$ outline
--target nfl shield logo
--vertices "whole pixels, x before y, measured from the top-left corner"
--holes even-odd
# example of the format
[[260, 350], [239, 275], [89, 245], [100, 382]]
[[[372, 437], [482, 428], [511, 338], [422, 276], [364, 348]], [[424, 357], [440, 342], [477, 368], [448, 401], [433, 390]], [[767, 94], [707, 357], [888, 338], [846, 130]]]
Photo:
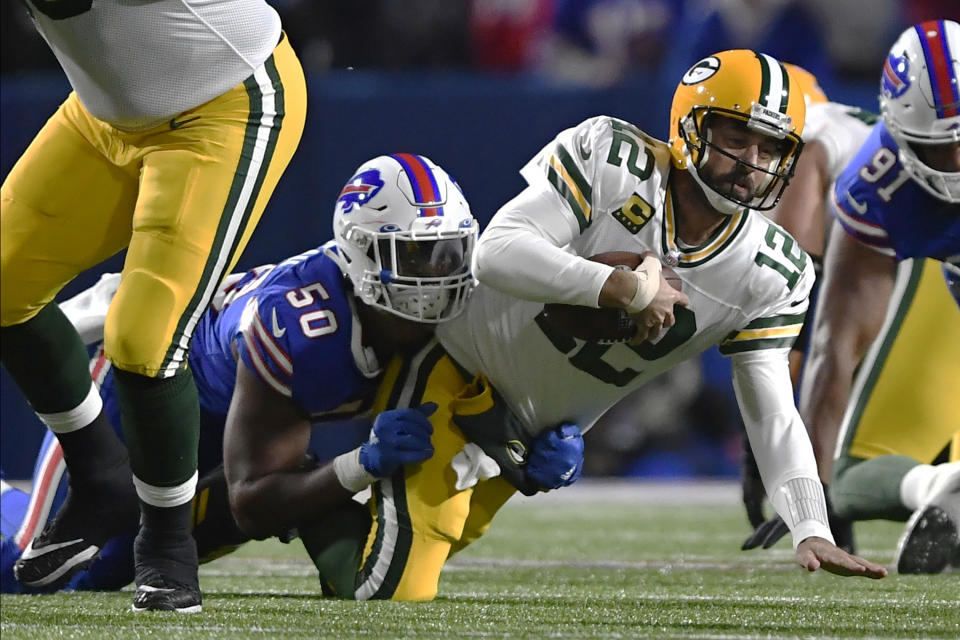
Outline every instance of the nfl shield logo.
[[900, 97], [910, 86], [909, 69], [909, 61], [906, 56], [898, 56], [891, 53], [885, 62], [883, 69], [881, 85], [881, 90], [885, 96], [892, 99]]
[[352, 211], [355, 206], [361, 206], [376, 195], [384, 184], [380, 176], [380, 171], [376, 169], [371, 169], [357, 174], [347, 182], [337, 199], [337, 205], [342, 207], [342, 212], [346, 214]]

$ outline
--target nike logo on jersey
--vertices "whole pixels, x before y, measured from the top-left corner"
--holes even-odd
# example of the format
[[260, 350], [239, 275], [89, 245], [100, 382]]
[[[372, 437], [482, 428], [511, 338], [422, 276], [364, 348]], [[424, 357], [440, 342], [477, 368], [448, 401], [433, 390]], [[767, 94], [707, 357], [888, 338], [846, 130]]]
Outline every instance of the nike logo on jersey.
[[587, 136], [585, 132], [579, 136], [578, 141], [578, 145], [579, 151], [581, 158], [585, 161], [589, 159], [592, 154], [592, 150], [587, 143]]
[[189, 123], [199, 119], [200, 117], [199, 115], [194, 117], [185, 119], [185, 120], [178, 121], [174, 118], [171, 118], [169, 125], [171, 130], [176, 130]]
[[287, 328], [280, 328], [278, 322], [276, 310], [275, 308], [271, 310], [271, 319], [272, 327], [271, 329], [273, 336], [279, 339], [285, 334]]

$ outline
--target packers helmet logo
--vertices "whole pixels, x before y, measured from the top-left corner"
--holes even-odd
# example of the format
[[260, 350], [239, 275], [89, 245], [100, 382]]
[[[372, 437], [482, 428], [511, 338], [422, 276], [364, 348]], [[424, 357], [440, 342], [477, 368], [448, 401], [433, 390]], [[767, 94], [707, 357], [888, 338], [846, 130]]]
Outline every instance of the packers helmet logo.
[[684, 75], [681, 80], [682, 84], [687, 85], [692, 85], [700, 83], [713, 76], [720, 69], [720, 60], [714, 56], [710, 56], [698, 62], [689, 69]]
[[517, 466], [521, 466], [526, 463], [527, 453], [526, 447], [519, 440], [511, 440], [506, 443], [505, 448], [507, 454], [511, 461], [515, 463]]

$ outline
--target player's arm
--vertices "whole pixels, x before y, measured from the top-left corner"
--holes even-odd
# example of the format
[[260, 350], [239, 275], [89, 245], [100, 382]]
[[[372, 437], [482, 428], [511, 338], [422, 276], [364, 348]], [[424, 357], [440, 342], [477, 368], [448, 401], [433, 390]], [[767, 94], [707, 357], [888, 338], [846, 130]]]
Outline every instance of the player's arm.
[[375, 417], [370, 441], [322, 466], [309, 463], [308, 450], [311, 429], [306, 402], [337, 406], [349, 398], [323, 385], [323, 376], [310, 366], [319, 361], [334, 371], [324, 340], [334, 340], [334, 333], [310, 337], [296, 333], [294, 323], [288, 330], [277, 332], [277, 317], [284, 315], [285, 296], [278, 300], [268, 295], [264, 299], [252, 298], [245, 306], [234, 345], [237, 357], [237, 375], [224, 435], [224, 463], [232, 510], [239, 526], [247, 535], [260, 538], [281, 533], [319, 518], [334, 505], [341, 504], [379, 478], [390, 475], [402, 465], [421, 461], [432, 455], [430, 413], [426, 408], [388, 410]]
[[370, 440], [359, 447], [319, 466], [314, 463], [308, 451], [311, 429], [310, 422], [293, 400], [264, 384], [243, 362], [239, 360], [236, 385], [226, 423], [224, 438], [224, 465], [229, 491], [231, 508], [238, 525], [246, 534], [257, 539], [284, 533], [294, 527], [313, 522], [378, 479], [390, 475], [402, 466], [428, 459], [434, 452], [429, 438], [433, 430], [428, 418], [437, 407], [431, 402], [417, 408], [386, 411], [378, 415], [374, 423]]
[[821, 568], [839, 575], [855, 575], [877, 578], [886, 576], [886, 570], [881, 566], [847, 553], [835, 546], [830, 530], [824, 493], [817, 475], [816, 463], [806, 431], [794, 404], [785, 348], [743, 352], [732, 356], [734, 386], [738, 403], [766, 490], [772, 504], [791, 531], [798, 563], [812, 571]]
[[264, 384], [241, 360], [237, 365], [237, 380], [226, 423], [224, 438], [224, 466], [229, 489], [231, 508], [239, 526], [245, 533], [259, 539], [284, 532], [300, 523], [318, 518], [330, 508], [349, 499], [353, 493], [341, 486], [329, 464], [318, 467], [306, 464], [311, 427], [308, 419], [292, 400]]
[[[571, 253], [564, 248], [583, 233], [588, 233], [606, 182], [622, 180], [619, 169], [605, 162], [609, 149], [609, 119], [595, 117], [574, 129], [563, 132], [522, 170], [530, 185], [498, 211], [482, 234], [475, 252], [474, 273], [479, 281], [516, 297], [533, 301], [572, 304], [596, 308], [600, 306], [622, 308], [638, 313], [650, 306], [656, 306], [662, 324], [671, 325], [674, 302], [688, 303], [685, 296], [667, 286], [659, 272], [659, 261], [646, 261], [635, 272], [618, 270]], [[583, 148], [591, 150], [584, 160]]]
[[821, 479], [829, 483], [838, 433], [850, 394], [855, 370], [869, 346], [880, 330], [892, 290], [896, 267], [895, 259], [872, 249], [855, 239], [834, 223], [825, 257], [823, 274], [808, 355], [800, 389], [800, 413], [810, 433]]

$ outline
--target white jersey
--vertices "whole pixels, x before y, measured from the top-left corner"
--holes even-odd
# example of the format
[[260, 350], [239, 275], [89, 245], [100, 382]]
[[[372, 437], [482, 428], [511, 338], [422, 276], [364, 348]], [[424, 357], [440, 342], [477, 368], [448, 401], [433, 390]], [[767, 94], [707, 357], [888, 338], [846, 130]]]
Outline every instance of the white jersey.
[[36, 26], [52, 49], [84, 107], [95, 117], [124, 130], [146, 129], [217, 97], [247, 78], [270, 56], [280, 37], [280, 18], [274, 9], [263, 0], [152, 0], [147, 2], [123, 0], [26, 0]]
[[[482, 372], [533, 435], [569, 420], [586, 430], [610, 407], [657, 375], [715, 345], [733, 360], [734, 388], [764, 482], [773, 503], [793, 531], [795, 544], [811, 534], [831, 540], [812, 448], [793, 401], [786, 356], [801, 328], [814, 276], [812, 261], [786, 231], [762, 215], [743, 210], [732, 216], [701, 246], [684, 246], [677, 237], [674, 196], [667, 183], [671, 168], [669, 148], [624, 121], [597, 116], [561, 133], [520, 171], [530, 186], [498, 212], [480, 238], [474, 260], [479, 285], [462, 316], [438, 326], [437, 335], [450, 356], [473, 373]], [[588, 342], [558, 333], [542, 320], [543, 301], [597, 306], [599, 291], [613, 268], [583, 259], [605, 251], [655, 251], [664, 263], [675, 265], [691, 305], [676, 312], [676, 324], [653, 340], [637, 346]]]
[[860, 108], [832, 102], [811, 104], [807, 108], [802, 139], [807, 143], [815, 141], [824, 145], [828, 159], [828, 175], [831, 181], [836, 179], [857, 153], [871, 132], [879, 117]]
[[[556, 208], [539, 213], [572, 232], [567, 251], [585, 257], [608, 251], [656, 251], [666, 264], [674, 260], [691, 305], [678, 311], [675, 325], [654, 343], [633, 347], [623, 344], [597, 344], [549, 333], [538, 319], [544, 304], [520, 299], [481, 284], [470, 301], [468, 312], [437, 329], [443, 345], [455, 359], [473, 372], [483, 371], [533, 433], [568, 420], [587, 428], [622, 397], [674, 365], [718, 344], [726, 355], [773, 349], [786, 353], [800, 329], [813, 277], [811, 262], [790, 235], [763, 216], [744, 211], [734, 215], [701, 247], [684, 247], [677, 241], [673, 202], [666, 182], [671, 168], [668, 148], [625, 122], [600, 116], [563, 132], [521, 171], [532, 187], [550, 192]], [[597, 305], [598, 285], [589, 302], [568, 299], [561, 301]], [[525, 296], [552, 299], [542, 287]], [[602, 285], [610, 269], [602, 266], [597, 281]]]

